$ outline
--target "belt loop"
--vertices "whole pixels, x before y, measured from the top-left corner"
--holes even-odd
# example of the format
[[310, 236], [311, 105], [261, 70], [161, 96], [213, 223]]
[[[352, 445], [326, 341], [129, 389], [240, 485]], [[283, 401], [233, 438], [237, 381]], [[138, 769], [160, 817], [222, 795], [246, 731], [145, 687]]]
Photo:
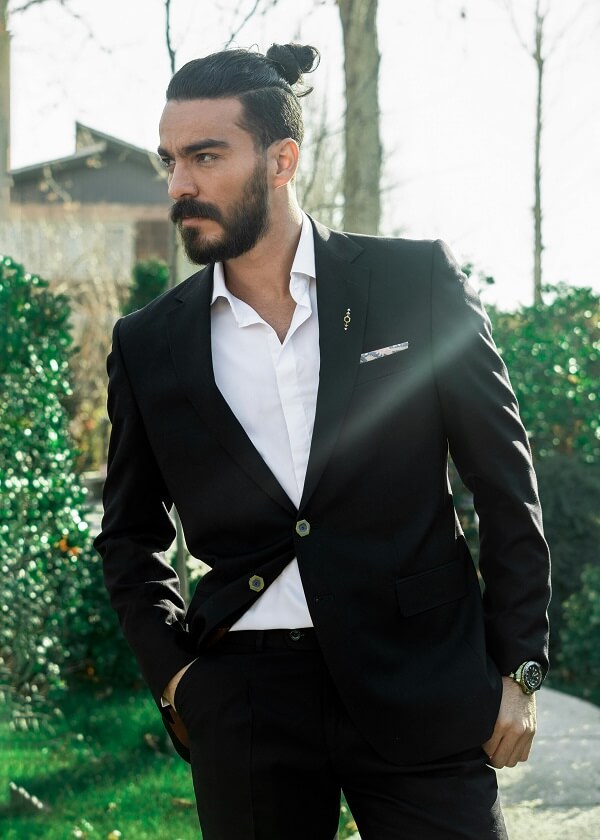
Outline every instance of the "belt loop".
[[264, 642], [265, 630], [258, 630], [256, 637], [256, 648], [257, 652], [261, 652], [264, 646]]

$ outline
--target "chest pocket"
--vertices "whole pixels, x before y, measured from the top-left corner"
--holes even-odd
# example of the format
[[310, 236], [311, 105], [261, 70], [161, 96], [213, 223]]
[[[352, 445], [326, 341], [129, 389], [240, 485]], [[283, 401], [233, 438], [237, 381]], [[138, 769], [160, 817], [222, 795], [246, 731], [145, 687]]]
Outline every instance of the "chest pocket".
[[414, 352], [410, 346], [406, 349], [359, 364], [356, 382], [357, 385], [363, 382], [372, 380], [394, 374], [402, 371], [411, 367], [414, 359]]

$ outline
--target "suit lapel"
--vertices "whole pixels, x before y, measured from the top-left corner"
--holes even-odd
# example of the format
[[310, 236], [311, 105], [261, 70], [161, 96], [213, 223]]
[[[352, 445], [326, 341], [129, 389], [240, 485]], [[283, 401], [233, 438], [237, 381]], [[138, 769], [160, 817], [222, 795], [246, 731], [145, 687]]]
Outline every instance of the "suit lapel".
[[319, 325], [320, 369], [316, 413], [310, 454], [301, 504], [301, 509], [313, 493], [334, 448], [352, 393], [362, 350], [368, 300], [369, 272], [365, 267], [358, 268], [353, 262], [363, 249], [343, 234], [333, 232], [313, 221], [315, 232], [315, 258], [317, 282], [317, 302]]
[[234, 458], [242, 469], [272, 498], [286, 510], [295, 513], [295, 507], [250, 440], [216, 385], [212, 362], [210, 309], [213, 285], [213, 271], [210, 265], [181, 286], [177, 306], [168, 313], [169, 344], [174, 365], [182, 387], [196, 410], [227, 452]]
[[[317, 302], [319, 326], [320, 370], [314, 429], [301, 506], [305, 505], [315, 489], [335, 445], [353, 389], [362, 349], [368, 301], [369, 270], [352, 264], [363, 248], [342, 234], [334, 232], [313, 221], [317, 283]], [[176, 298], [177, 305], [168, 315], [169, 342], [174, 365], [183, 389], [196, 410], [221, 444], [247, 474], [272, 498], [286, 510], [296, 513], [295, 507], [250, 440], [216, 385], [212, 366], [210, 312], [213, 283], [213, 266], [209, 266], [182, 285]]]

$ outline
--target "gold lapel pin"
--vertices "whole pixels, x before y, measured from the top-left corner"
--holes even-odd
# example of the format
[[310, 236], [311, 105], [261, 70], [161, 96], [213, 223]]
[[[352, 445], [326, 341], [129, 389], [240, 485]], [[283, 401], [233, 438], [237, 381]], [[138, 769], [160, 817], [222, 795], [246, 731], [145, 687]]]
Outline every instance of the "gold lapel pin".
[[347, 308], [346, 312], [343, 319], [344, 327], [344, 331], [347, 331], [349, 326], [351, 322], [351, 312], [350, 308]]

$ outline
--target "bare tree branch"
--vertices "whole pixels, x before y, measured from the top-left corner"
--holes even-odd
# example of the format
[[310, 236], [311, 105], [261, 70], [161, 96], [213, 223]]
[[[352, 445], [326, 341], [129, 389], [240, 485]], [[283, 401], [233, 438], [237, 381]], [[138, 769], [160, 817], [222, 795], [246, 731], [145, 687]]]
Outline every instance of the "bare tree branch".
[[[559, 44], [577, 21], [586, 8], [593, 6], [598, 0], [582, 0], [575, 11], [564, 25], [552, 44], [547, 50], [543, 58], [546, 59], [555, 53]], [[505, 9], [509, 16], [510, 22], [520, 44], [526, 52], [535, 58], [535, 51], [523, 36], [516, 19], [513, 0], [498, 0], [498, 5]], [[537, 2], [535, 15], [541, 19], [543, 25], [551, 9], [551, 3], [547, 4], [546, 8], [542, 11], [540, 4]]]
[[313, 145], [313, 165], [311, 168], [311, 173], [305, 186], [302, 203], [308, 203], [311, 198], [317, 175], [317, 163], [320, 159], [328, 135], [327, 118], [327, 101], [324, 97], [315, 141]]
[[174, 75], [176, 68], [176, 54], [172, 44], [171, 33], [171, 0], [165, 0], [165, 13], [166, 17], [165, 24], [165, 37], [167, 50], [169, 55], [171, 74]]
[[[258, 11], [263, 0], [254, 0], [252, 7], [237, 27], [233, 30], [224, 46], [224, 49], [228, 49], [234, 42], [237, 37], [247, 24]], [[270, 0], [265, 6], [260, 13], [263, 16], [271, 9], [277, 5], [278, 0]]]
[[226, 49], [230, 47], [238, 35], [249, 21], [254, 15], [257, 11], [262, 1], [263, 0], [254, 0], [253, 6], [242, 21], [240, 25], [231, 33], [229, 38], [224, 47]]
[[[11, 14], [24, 12], [33, 6], [40, 5], [48, 1], [46, 0], [28, 0], [20, 6], [10, 9]], [[65, 5], [65, 0], [56, 0], [60, 5], [64, 7]]]
[[[65, 0], [55, 0], [71, 17], [83, 26], [89, 39], [94, 41], [99, 49], [106, 54], [112, 54], [112, 49], [101, 44], [97, 39], [92, 29], [85, 19], [71, 8]], [[10, 10], [11, 15], [25, 12], [31, 8], [37, 6], [47, 3], [50, 0], [28, 0], [20, 6]]]
[[508, 13], [512, 27], [519, 42], [525, 51], [532, 54], [531, 49], [526, 40], [522, 35], [517, 22], [515, 14], [512, 0], [501, 0], [501, 5]]
[[546, 58], [552, 55], [556, 52], [558, 46], [562, 41], [565, 35], [570, 31], [572, 27], [577, 21], [586, 8], [592, 5], [591, 0], [583, 0], [577, 9], [564, 25], [549, 49], [546, 54]]

